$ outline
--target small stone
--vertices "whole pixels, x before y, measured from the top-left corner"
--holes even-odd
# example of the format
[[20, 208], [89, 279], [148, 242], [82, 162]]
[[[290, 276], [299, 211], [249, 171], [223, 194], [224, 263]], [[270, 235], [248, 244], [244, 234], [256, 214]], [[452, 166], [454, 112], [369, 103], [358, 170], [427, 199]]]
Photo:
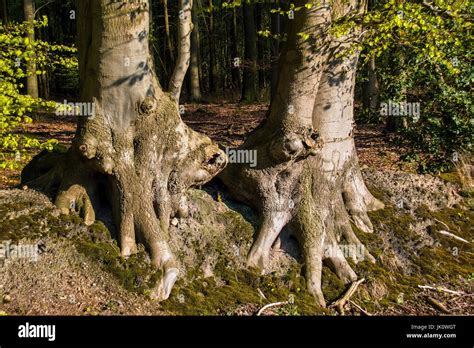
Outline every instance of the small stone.
[[178, 224], [178, 219], [177, 218], [173, 218], [171, 221], [171, 223], [173, 226], [177, 226]]
[[5, 294], [3, 297], [3, 303], [6, 304], [10, 303], [11, 301], [12, 300], [10, 295], [9, 294]]
[[27, 184], [26, 186], [25, 184], [23, 187], [22, 185], [22, 190], [27, 190], [28, 188]]

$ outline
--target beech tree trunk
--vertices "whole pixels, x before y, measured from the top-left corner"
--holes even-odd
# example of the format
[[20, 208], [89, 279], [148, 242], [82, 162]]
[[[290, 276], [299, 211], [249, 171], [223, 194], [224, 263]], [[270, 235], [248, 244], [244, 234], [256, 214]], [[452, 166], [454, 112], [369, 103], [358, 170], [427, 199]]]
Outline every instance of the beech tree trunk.
[[[351, 36], [358, 33], [357, 27], [344, 38], [331, 37], [328, 30], [332, 20], [363, 11], [365, 6], [355, 0], [334, 2], [314, 0], [295, 1], [295, 6], [302, 6], [301, 11], [295, 11], [295, 19], [289, 20], [288, 40], [281, 58], [279, 83], [269, 111], [268, 119], [251, 134], [241, 149], [257, 151], [257, 165], [252, 167], [244, 163], [231, 164], [220, 175], [234, 196], [259, 210], [260, 224], [256, 238], [248, 256], [247, 262], [249, 266], [264, 270], [271, 256], [271, 249], [285, 225], [298, 238], [304, 258], [308, 288], [320, 305], [326, 306], [321, 287], [321, 278], [323, 261], [346, 283], [354, 281], [357, 277], [347, 261], [339, 246], [343, 243], [362, 245], [351, 227], [350, 220], [361, 230], [367, 233], [374, 231], [366, 211], [384, 207], [382, 203], [375, 199], [366, 188], [359, 167], [353, 139], [353, 111], [354, 81], [358, 52], [349, 53]], [[373, 257], [365, 250], [365, 258], [374, 261]], [[304, 4], [312, 4], [310, 10]]]
[[94, 103], [95, 113], [87, 117], [80, 117], [75, 138], [69, 151], [65, 154], [43, 152], [27, 165], [22, 173], [22, 184], [39, 189], [51, 195], [57, 205], [65, 215], [74, 210], [79, 212], [86, 224], [94, 223], [96, 212], [106, 206], [111, 206], [122, 255], [126, 257], [135, 252], [137, 240], [144, 244], [150, 254], [153, 265], [162, 270], [163, 274], [151, 294], [152, 299], [162, 300], [167, 298], [178, 275], [177, 262], [168, 244], [168, 229], [171, 216], [187, 216], [186, 190], [191, 186], [203, 184], [219, 172], [226, 163], [225, 154], [207, 137], [192, 130], [181, 121], [175, 99], [162, 90], [154, 73], [148, 45], [149, 25], [149, 0], [135, 1], [81, 0], [78, 4], [79, 62], [82, 101]]
[[7, 24], [8, 22], [8, 15], [7, 4], [7, 0], [1, 0], [0, 3], [0, 9], [1, 13], [0, 14], [0, 18], [3, 22], [3, 24]]
[[179, 103], [179, 99], [183, 83], [190, 64], [191, 52], [191, 34], [193, 30], [192, 15], [191, 13], [193, 4], [193, 0], [179, 0], [178, 33], [179, 38], [178, 55], [176, 63], [169, 85], [169, 91], [172, 97]]
[[[275, 95], [278, 84], [278, 66], [280, 51], [280, 40], [279, 36], [281, 32], [281, 26], [280, 13], [276, 12], [271, 14], [271, 31], [272, 35], [276, 36], [271, 41], [271, 80], [270, 97], [271, 101]], [[272, 4], [272, 10], [278, 10], [278, 4]]]
[[[36, 65], [33, 59], [26, 62], [26, 69], [27, 73], [26, 84], [27, 94], [34, 98], [38, 98], [38, 81], [36, 71]], [[29, 41], [29, 45], [32, 45], [35, 39], [34, 28], [34, 17], [35, 7], [34, 0], [24, 0], [23, 4], [24, 14], [24, 18], [26, 22], [28, 22], [30, 26], [33, 30], [28, 33], [27, 37]]]
[[168, 0], [163, 0], [164, 20], [165, 25], [166, 41], [166, 45], [168, 49], [169, 55], [170, 60], [171, 58], [171, 65], [173, 64], [174, 60], [174, 47], [172, 37], [171, 39], [171, 34], [169, 20], [169, 13]]
[[209, 20], [208, 27], [209, 49], [209, 90], [210, 94], [215, 94], [218, 83], [216, 53], [217, 55], [214, 33], [214, 9], [213, 0], [209, 0]]
[[378, 112], [379, 98], [379, 85], [376, 72], [375, 59], [373, 55], [368, 62], [365, 68], [367, 81], [363, 85], [362, 97], [363, 99], [363, 108], [370, 111], [372, 113]]
[[243, 71], [242, 94], [241, 100], [244, 102], [254, 102], [258, 99], [257, 90], [258, 73], [257, 70], [257, 42], [255, 21], [254, 14], [254, 4], [251, 2], [244, 1], [242, 5], [243, 9], [244, 37], [244, 54]]
[[190, 89], [190, 95], [191, 101], [201, 101], [202, 97], [200, 85], [200, 76], [199, 72], [200, 60], [199, 30], [197, 12], [197, 4], [195, 1], [192, 8], [192, 14], [193, 30], [191, 34], [191, 55], [189, 75]]
[[239, 57], [238, 49], [237, 18], [237, 13], [234, 7], [232, 14], [231, 26], [230, 31], [231, 58], [232, 63], [231, 72], [232, 87], [237, 90], [241, 91], [241, 86], [240, 67], [238, 64], [234, 64]]

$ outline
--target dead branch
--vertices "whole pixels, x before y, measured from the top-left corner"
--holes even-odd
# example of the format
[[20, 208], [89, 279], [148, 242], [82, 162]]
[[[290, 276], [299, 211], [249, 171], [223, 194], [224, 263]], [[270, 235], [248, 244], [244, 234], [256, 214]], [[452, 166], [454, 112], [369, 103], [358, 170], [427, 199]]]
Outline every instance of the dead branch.
[[433, 298], [429, 296], [427, 296], [426, 299], [426, 301], [434, 307], [434, 308], [439, 310], [447, 314], [451, 314], [451, 310], [447, 309], [445, 305]]
[[335, 307], [340, 314], [343, 315], [344, 313], [343, 306], [348, 302], [355, 292], [360, 284], [365, 281], [365, 278], [360, 279], [360, 280], [353, 282], [347, 291], [342, 297], [328, 307]]
[[281, 302], [277, 302], [268, 304], [263, 307], [257, 312], [257, 316], [260, 316], [263, 312], [269, 308], [284, 305], [289, 304], [289, 301], [285, 301]]
[[464, 243], [470, 244], [470, 242], [450, 232], [442, 230], [439, 230], [438, 233], [454, 239], [460, 241]]
[[418, 285], [418, 288], [423, 289], [435, 290], [438, 291], [448, 293], [455, 295], [466, 295], [466, 293], [460, 291], [456, 291], [444, 288], [445, 287], [435, 287], [424, 285]]
[[361, 312], [365, 315], [368, 316], [372, 316], [372, 314], [371, 314], [365, 310], [361, 307], [351, 300], [348, 302], [351, 304], [355, 307]]

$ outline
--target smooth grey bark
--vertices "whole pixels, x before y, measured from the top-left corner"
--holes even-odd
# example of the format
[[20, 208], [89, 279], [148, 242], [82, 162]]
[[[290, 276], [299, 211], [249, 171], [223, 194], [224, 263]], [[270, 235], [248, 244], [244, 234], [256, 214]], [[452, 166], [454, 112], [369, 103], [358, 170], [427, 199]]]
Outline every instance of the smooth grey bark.
[[[26, 62], [26, 69], [27, 73], [26, 84], [27, 94], [34, 98], [38, 98], [38, 83], [36, 71], [36, 65], [33, 59]], [[34, 29], [35, 7], [34, 0], [24, 0], [23, 2], [24, 18], [26, 22], [28, 22], [32, 30], [28, 32], [27, 37], [29, 41], [29, 45], [33, 45], [35, 38]]]
[[190, 68], [189, 72], [190, 92], [190, 97], [192, 101], [200, 101], [202, 98], [200, 83], [200, 52], [199, 33], [199, 29], [197, 11], [197, 3], [194, 1], [192, 9], [192, 14], [193, 30], [191, 34], [191, 47]]
[[[256, 238], [247, 259], [247, 266], [265, 270], [271, 255], [272, 246], [277, 242], [280, 232], [285, 226], [298, 238], [304, 258], [308, 288], [320, 305], [325, 306], [321, 283], [323, 261], [345, 282], [354, 281], [357, 276], [350, 266], [340, 248], [341, 243], [361, 244], [350, 225], [351, 220], [363, 231], [369, 233], [373, 231], [367, 211], [382, 208], [383, 204], [374, 198], [366, 188], [359, 169], [352, 133], [353, 129], [353, 111], [354, 81], [358, 52], [347, 54], [352, 33], [342, 38], [336, 38], [327, 33], [332, 20], [364, 9], [364, 5], [353, 0], [349, 2], [307, 1], [295, 1], [295, 6], [304, 6], [301, 11], [296, 11], [294, 20], [289, 20], [288, 40], [281, 58], [279, 83], [268, 114], [268, 119], [251, 134], [241, 149], [257, 151], [257, 165], [252, 167], [244, 163], [231, 164], [219, 175], [234, 196], [257, 209], [260, 216], [260, 224]], [[366, 249], [363, 255], [373, 262], [373, 258]], [[310, 9], [304, 7], [308, 2], [313, 5]]]
[[174, 99], [178, 102], [185, 77], [190, 64], [191, 54], [191, 34], [193, 30], [192, 14], [193, 0], [179, 0], [179, 9], [178, 34], [179, 40], [177, 61], [169, 84], [169, 92]]
[[177, 262], [168, 244], [168, 231], [170, 218], [174, 216], [184, 216], [188, 214], [186, 192], [189, 187], [203, 184], [219, 172], [226, 163], [225, 154], [209, 138], [194, 131], [184, 124], [180, 118], [175, 99], [162, 90], [155, 75], [149, 51], [149, 1], [111, 2], [107, 0], [81, 0], [78, 7], [79, 63], [82, 101], [94, 103], [95, 112], [92, 116], [79, 118], [77, 133], [67, 154], [43, 153], [36, 157], [22, 172], [22, 183], [50, 194], [64, 215], [76, 210], [83, 217], [86, 224], [93, 224], [97, 210], [105, 207], [100, 198], [106, 194], [108, 203], [112, 208], [112, 214], [117, 231], [122, 255], [126, 257], [137, 251], [137, 240], [144, 244], [151, 257], [152, 264], [162, 271], [163, 276], [157, 283], [150, 296], [155, 299], [162, 300], [167, 298], [178, 276]]

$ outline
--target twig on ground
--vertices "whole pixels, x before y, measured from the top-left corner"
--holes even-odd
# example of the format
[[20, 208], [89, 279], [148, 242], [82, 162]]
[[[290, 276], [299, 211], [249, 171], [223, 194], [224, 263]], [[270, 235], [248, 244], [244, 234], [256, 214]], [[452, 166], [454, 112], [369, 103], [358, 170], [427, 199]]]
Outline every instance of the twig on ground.
[[435, 308], [447, 314], [451, 314], [451, 310], [447, 309], [445, 305], [433, 298], [429, 296], [426, 297], [427, 302], [433, 306]]
[[288, 300], [283, 302], [277, 302], [268, 304], [263, 307], [257, 312], [257, 316], [259, 316], [267, 309], [273, 307], [289, 304]]
[[257, 288], [257, 290], [259, 294], [262, 298], [267, 299], [263, 292], [262, 292], [260, 288]]
[[350, 303], [366, 316], [372, 316], [372, 314], [371, 314], [365, 310], [361, 307], [351, 300], [348, 302]]
[[465, 239], [462, 238], [450, 232], [442, 230], [439, 230], [438, 233], [452, 238], [455, 239], [464, 243], [470, 244], [470, 242]]
[[360, 284], [366, 280], [364, 278], [357, 281], [353, 282], [347, 291], [342, 297], [328, 307], [335, 307], [340, 314], [343, 315], [344, 313], [343, 306], [348, 302], [355, 292]]
[[466, 293], [460, 291], [456, 291], [444, 288], [445, 287], [435, 287], [424, 285], [418, 285], [418, 288], [423, 289], [435, 290], [438, 291], [448, 293], [455, 295], [466, 295]]

